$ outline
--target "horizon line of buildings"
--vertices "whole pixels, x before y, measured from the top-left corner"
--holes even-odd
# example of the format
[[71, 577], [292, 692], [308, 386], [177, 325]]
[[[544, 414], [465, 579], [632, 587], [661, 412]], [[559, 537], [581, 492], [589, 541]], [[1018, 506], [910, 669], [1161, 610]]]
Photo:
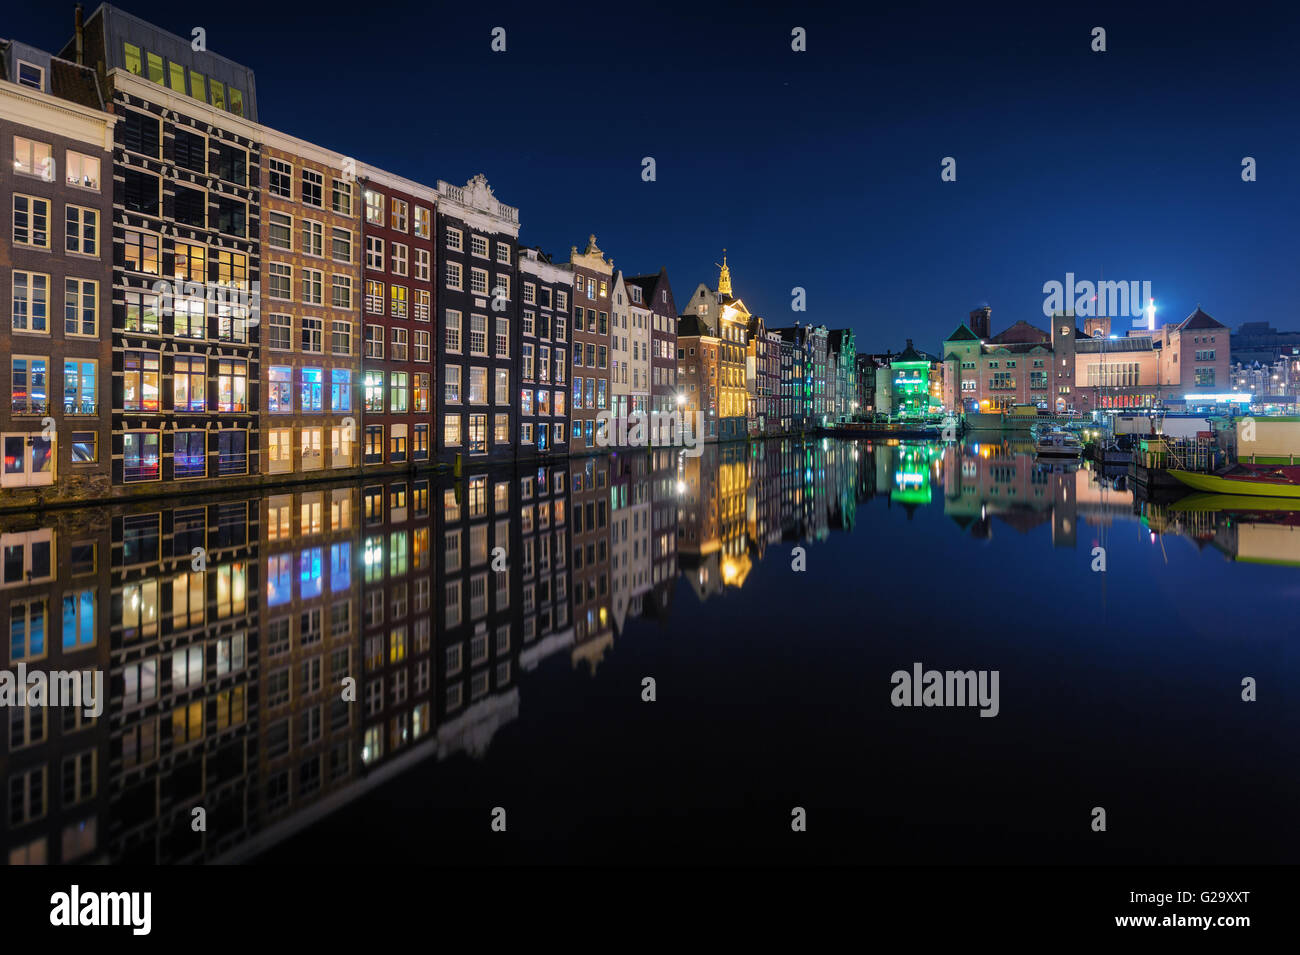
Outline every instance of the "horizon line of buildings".
[[858, 353], [856, 374], [858, 399], [866, 417], [931, 417], [948, 413], [1000, 413], [1018, 406], [1034, 406], [1054, 414], [1195, 409], [1220, 407], [1294, 413], [1300, 406], [1300, 333], [1279, 332], [1264, 322], [1245, 323], [1235, 332], [1197, 306], [1185, 319], [1152, 329], [1133, 329], [1122, 335], [1113, 334], [1111, 317], [1087, 316], [1080, 327], [1072, 313], [1053, 316], [1048, 330], [1020, 320], [994, 335], [991, 325], [991, 307], [981, 306], [943, 342], [939, 355], [920, 351], [909, 338], [902, 352]]
[[[1285, 407], [1300, 379], [1300, 344], [1284, 367], [1232, 366], [1227, 328], [1201, 311], [1156, 331], [1111, 336], [1109, 318], [1061, 318], [1048, 331], [1021, 321], [994, 336], [988, 307], [976, 310], [931, 356], [909, 344], [901, 353], [858, 354], [854, 331], [802, 321], [776, 328], [734, 294], [725, 249], [715, 288], [703, 282], [679, 304], [665, 270], [634, 275], [617, 268], [592, 235], [563, 262], [520, 242], [519, 210], [500, 201], [481, 173], [465, 184], [422, 184], [261, 124], [253, 71], [104, 3], [87, 18], [77, 5], [72, 38], [57, 56], [13, 40], [0, 41], [0, 187], [8, 220], [0, 230], [0, 338], [11, 401], [0, 402], [1, 506], [14, 508], [401, 471], [464, 460], [515, 461], [607, 451], [597, 432], [604, 420], [658, 412], [701, 421], [705, 442], [797, 433], [868, 417], [994, 411], [1028, 403], [1057, 412], [1143, 408], [1248, 382], [1271, 388]], [[1266, 350], [1286, 335], [1251, 326]]]

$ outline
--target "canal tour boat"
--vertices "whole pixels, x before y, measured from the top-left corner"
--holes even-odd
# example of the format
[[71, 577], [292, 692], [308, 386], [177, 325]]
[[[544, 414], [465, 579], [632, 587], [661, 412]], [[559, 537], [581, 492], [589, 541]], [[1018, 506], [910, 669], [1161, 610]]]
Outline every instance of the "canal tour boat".
[[1083, 448], [1079, 438], [1071, 432], [1063, 430], [1051, 430], [1040, 433], [1036, 438], [1035, 447], [1036, 454], [1041, 457], [1054, 457], [1077, 458], [1081, 456]]
[[1174, 469], [1169, 469], [1169, 474], [1181, 483], [1195, 490], [1223, 494], [1283, 498], [1300, 498], [1300, 465], [1263, 465], [1238, 463], [1227, 468], [1208, 473]]

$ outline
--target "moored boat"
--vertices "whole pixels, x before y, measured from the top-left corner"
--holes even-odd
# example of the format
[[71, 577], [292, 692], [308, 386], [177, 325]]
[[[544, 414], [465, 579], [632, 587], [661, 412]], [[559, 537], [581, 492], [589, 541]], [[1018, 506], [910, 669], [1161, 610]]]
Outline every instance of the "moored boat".
[[1078, 437], [1069, 431], [1059, 430], [1051, 430], [1039, 434], [1035, 442], [1035, 451], [1038, 456], [1047, 457], [1057, 457], [1078, 458], [1082, 453], [1083, 447]]
[[1223, 494], [1281, 498], [1300, 498], [1300, 466], [1286, 465], [1248, 465], [1240, 463], [1226, 469], [1209, 473], [1170, 469], [1169, 474], [1181, 483], [1196, 490]]

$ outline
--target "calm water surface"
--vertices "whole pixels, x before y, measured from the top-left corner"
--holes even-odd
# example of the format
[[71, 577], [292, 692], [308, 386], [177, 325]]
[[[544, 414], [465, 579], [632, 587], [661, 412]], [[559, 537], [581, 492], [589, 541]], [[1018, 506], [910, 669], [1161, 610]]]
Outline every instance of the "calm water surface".
[[[1300, 590], [1300, 514], [1220, 501], [1141, 501], [1119, 476], [1036, 462], [1031, 453], [993, 436], [959, 445], [777, 442], [708, 448], [703, 458], [621, 456], [537, 471], [467, 472], [464, 481], [412, 476], [222, 499], [3, 519], [7, 535], [52, 528], [61, 562], [53, 581], [5, 589], [10, 608], [48, 602], [49, 666], [104, 666], [113, 697], [100, 720], [77, 730], [53, 710], [44, 738], [5, 751], [9, 793], [31, 802], [32, 774], [44, 768], [44, 816], [28, 820], [10, 801], [5, 834], [12, 861], [43, 852], [48, 861], [494, 862], [498, 861], [1295, 862], [1297, 613]], [[983, 719], [975, 707], [893, 707], [891, 673], [924, 669], [999, 671], [998, 716]], [[67, 600], [93, 590], [100, 636], [92, 647], [68, 647]], [[68, 788], [67, 760], [94, 751], [98, 776], [89, 796]], [[65, 546], [97, 542], [96, 567], [74, 575]], [[198, 584], [189, 575], [196, 527], [209, 560]], [[510, 554], [506, 574], [489, 570], [498, 543]], [[132, 669], [156, 660], [147, 693]], [[356, 702], [340, 701], [343, 677], [356, 679]], [[207, 810], [207, 833], [191, 831], [195, 806]], [[794, 807], [806, 810], [807, 832], [790, 831]], [[1091, 830], [1094, 806], [1106, 809], [1106, 832]], [[1244, 677], [1257, 681], [1257, 702], [1242, 701]], [[232, 637], [244, 636], [244, 658], [230, 658]], [[504, 810], [506, 832], [492, 831], [495, 808]], [[654, 679], [655, 702], [642, 701], [645, 678]]]

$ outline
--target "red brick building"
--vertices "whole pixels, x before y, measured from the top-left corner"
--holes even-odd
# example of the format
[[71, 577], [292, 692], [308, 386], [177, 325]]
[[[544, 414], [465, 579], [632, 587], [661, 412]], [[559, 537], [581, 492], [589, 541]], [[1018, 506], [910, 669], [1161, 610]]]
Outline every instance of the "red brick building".
[[990, 311], [987, 307], [972, 312], [969, 325], [960, 326], [944, 343], [944, 406], [953, 410], [998, 412], [1017, 404], [1035, 404], [1054, 413], [1147, 408], [1191, 395], [1220, 393], [1229, 385], [1230, 335], [1228, 328], [1198, 308], [1185, 319], [1150, 332], [1133, 330], [1123, 337], [1111, 333], [1110, 318], [1088, 318], [1082, 330], [1071, 315], [1053, 317], [1050, 332], [1020, 320], [997, 335], [988, 335]]
[[0, 306], [6, 319], [0, 327], [1, 372], [11, 396], [0, 404], [1, 484], [5, 507], [26, 508], [45, 501], [108, 497], [110, 487], [112, 384], [113, 161], [111, 147], [116, 117], [105, 112], [94, 73], [69, 62], [12, 44], [4, 65], [13, 73], [0, 94], [0, 199], [7, 214], [0, 249]]
[[433, 451], [432, 421], [435, 368], [435, 282], [434, 218], [437, 196], [435, 190], [369, 166], [361, 170], [363, 319], [362, 366], [362, 460], [365, 468], [402, 467], [429, 461]]

